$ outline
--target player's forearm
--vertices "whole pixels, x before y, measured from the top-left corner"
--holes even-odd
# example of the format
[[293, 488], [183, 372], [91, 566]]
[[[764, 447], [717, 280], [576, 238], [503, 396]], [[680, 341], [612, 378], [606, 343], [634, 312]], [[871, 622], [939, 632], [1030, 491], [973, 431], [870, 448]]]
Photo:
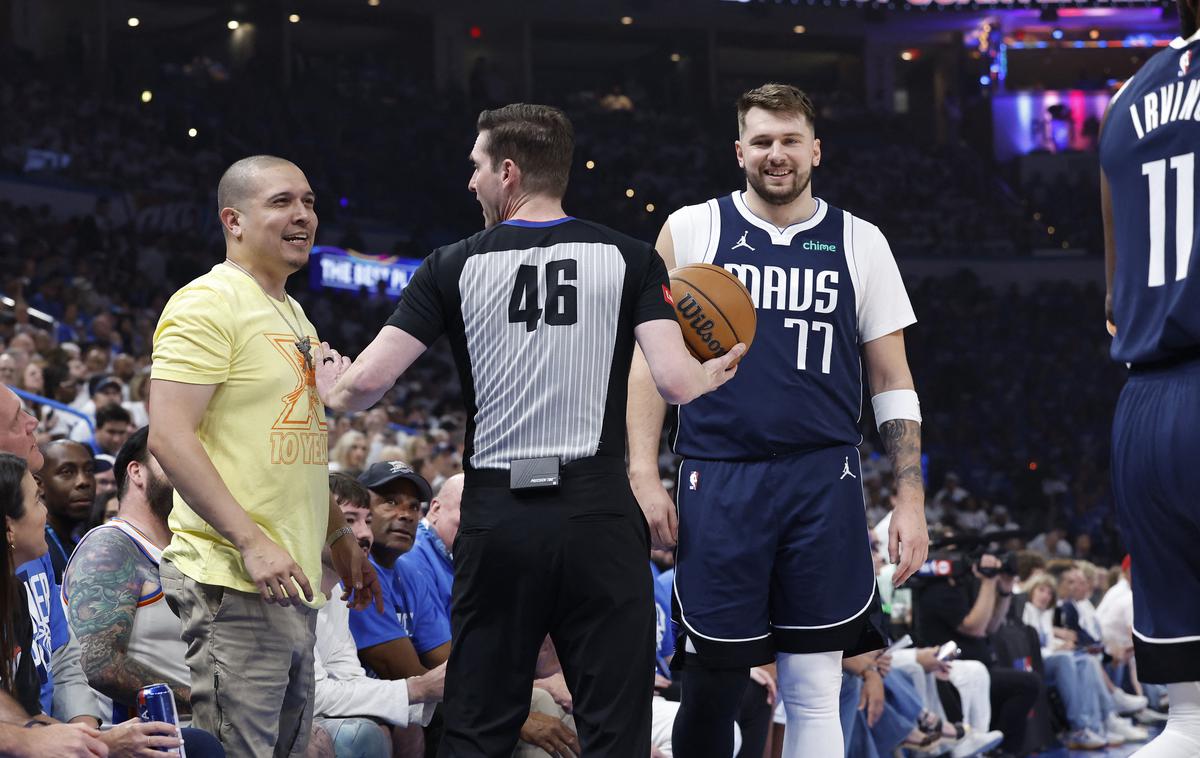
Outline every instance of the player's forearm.
[[923, 509], [923, 499], [924, 489], [921, 465], [920, 423], [909, 419], [893, 419], [880, 424], [879, 431], [885, 451], [891, 464], [894, 483], [898, 493], [915, 494], [921, 495], [914, 501]]
[[194, 432], [189, 429], [177, 429], [151, 426], [149, 448], [167, 474], [176, 489], [189, 507], [241, 551], [266, 536], [232, 495]]
[[648, 365], [640, 349], [636, 349], [629, 378], [627, 416], [628, 453], [631, 478], [650, 477], [657, 480], [659, 476], [658, 459], [662, 428], [666, 413], [667, 404], [657, 390]]

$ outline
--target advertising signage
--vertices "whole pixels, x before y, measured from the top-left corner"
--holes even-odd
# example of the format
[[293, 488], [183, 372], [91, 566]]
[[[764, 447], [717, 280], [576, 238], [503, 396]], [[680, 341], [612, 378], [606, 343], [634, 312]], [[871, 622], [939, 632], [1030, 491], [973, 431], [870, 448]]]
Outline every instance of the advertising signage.
[[365, 286], [368, 292], [374, 293], [380, 281], [386, 282], [386, 291], [389, 296], [398, 297], [422, 261], [395, 256], [366, 254], [333, 246], [314, 246], [310, 258], [310, 285], [312, 289], [340, 289], [358, 292]]

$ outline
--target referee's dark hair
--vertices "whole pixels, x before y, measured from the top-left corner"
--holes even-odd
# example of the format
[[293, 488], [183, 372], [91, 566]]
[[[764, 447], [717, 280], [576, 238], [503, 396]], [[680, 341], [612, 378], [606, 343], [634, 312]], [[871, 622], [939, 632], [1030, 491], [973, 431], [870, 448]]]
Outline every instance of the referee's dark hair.
[[113, 467], [114, 478], [117, 485], [117, 496], [119, 500], [124, 498], [128, 485], [127, 471], [129, 464], [135, 461], [144, 466], [148, 466], [148, 452], [147, 445], [149, 430], [148, 425], [137, 430], [129, 436], [116, 455]]
[[573, 125], [563, 111], [555, 107], [535, 104], [517, 103], [481, 112], [477, 122], [478, 132], [489, 132], [484, 150], [491, 157], [494, 170], [504, 159], [510, 159], [520, 167], [524, 186], [528, 191], [560, 198], [566, 193], [574, 147]]

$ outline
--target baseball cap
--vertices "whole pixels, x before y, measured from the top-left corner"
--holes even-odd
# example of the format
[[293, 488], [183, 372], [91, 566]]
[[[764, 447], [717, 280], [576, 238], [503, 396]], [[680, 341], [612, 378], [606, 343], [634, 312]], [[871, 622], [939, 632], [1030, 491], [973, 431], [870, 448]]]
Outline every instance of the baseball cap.
[[94, 456], [94, 473], [101, 473], [109, 470], [115, 468], [115, 461], [114, 457], [108, 454], [102, 453]]
[[93, 395], [110, 386], [114, 387], [120, 390], [123, 386], [119, 379], [111, 375], [97, 375], [88, 380], [89, 395]]
[[376, 490], [396, 480], [405, 480], [414, 484], [418, 491], [420, 502], [429, 502], [432, 498], [432, 491], [428, 482], [403, 461], [397, 460], [376, 462], [369, 467], [358, 477], [358, 481], [368, 489]]

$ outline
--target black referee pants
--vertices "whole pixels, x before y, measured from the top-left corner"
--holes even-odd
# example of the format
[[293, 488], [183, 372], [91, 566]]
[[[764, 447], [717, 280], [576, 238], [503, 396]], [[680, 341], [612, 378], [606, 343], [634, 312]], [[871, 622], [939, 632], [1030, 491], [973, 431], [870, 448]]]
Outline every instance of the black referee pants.
[[452, 645], [445, 685], [445, 730], [439, 758], [510, 758], [529, 712], [533, 676], [539, 649], [547, 633], [553, 640], [574, 700], [574, 716], [584, 757], [625, 758], [649, 755], [655, 643], [655, 618], [646, 523], [627, 483], [623, 461], [593, 458], [564, 465], [562, 482], [556, 490], [515, 493], [508, 488], [508, 472], [468, 472], [462, 503], [460, 528], [453, 548], [455, 571], [452, 611]]

